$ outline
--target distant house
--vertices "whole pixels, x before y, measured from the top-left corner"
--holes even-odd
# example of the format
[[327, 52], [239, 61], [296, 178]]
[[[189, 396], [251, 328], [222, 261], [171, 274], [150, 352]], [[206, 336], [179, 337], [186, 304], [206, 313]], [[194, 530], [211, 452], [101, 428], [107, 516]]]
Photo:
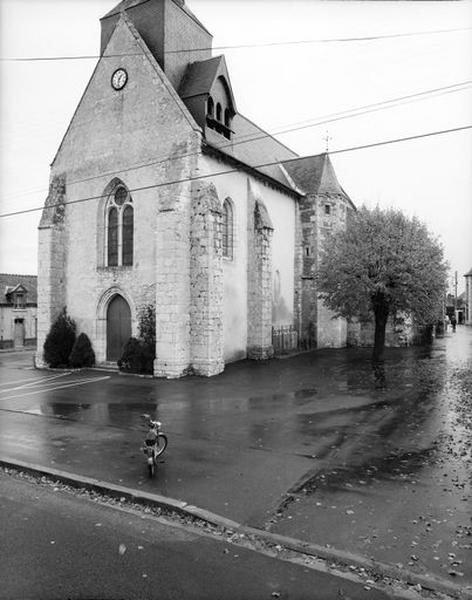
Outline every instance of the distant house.
[[0, 348], [21, 348], [25, 346], [35, 346], [37, 334], [37, 277], [32, 275], [21, 275], [0, 273]]
[[455, 298], [454, 294], [447, 294], [446, 299], [446, 312], [447, 316], [451, 319], [455, 315], [458, 324], [464, 324], [466, 320], [466, 308], [467, 304], [466, 299], [466, 293], [464, 292], [456, 297]]

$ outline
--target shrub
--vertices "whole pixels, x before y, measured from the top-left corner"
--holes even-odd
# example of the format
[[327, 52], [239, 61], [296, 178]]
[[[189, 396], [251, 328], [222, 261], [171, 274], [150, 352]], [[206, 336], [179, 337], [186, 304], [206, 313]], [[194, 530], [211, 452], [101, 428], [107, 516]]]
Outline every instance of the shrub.
[[155, 332], [156, 328], [155, 309], [153, 305], [149, 304], [141, 307], [139, 314], [139, 325], [138, 323], [139, 338], [131, 338], [125, 346], [121, 357], [118, 363], [120, 370], [127, 372], [142, 374], [152, 374], [155, 355]]
[[149, 345], [155, 346], [156, 319], [155, 314], [155, 307], [150, 304], [142, 306], [139, 312], [139, 338]]
[[46, 339], [43, 347], [44, 353], [44, 361], [51, 367], [65, 367], [69, 366], [69, 357], [75, 342], [76, 332], [76, 324], [67, 314], [65, 306], [52, 325]]
[[154, 347], [142, 340], [133, 337], [128, 340], [125, 346], [121, 357], [118, 363], [119, 369], [125, 372], [143, 374], [153, 374]]
[[85, 333], [81, 333], [76, 340], [72, 349], [69, 359], [70, 366], [75, 368], [88, 367], [94, 366], [95, 362], [95, 354], [90, 340]]

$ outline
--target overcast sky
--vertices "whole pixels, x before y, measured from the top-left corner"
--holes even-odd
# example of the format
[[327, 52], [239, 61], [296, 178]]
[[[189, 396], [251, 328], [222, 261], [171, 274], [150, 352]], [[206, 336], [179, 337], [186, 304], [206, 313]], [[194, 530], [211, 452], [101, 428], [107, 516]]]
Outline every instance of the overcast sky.
[[[305, 0], [188, 0], [188, 5], [214, 36], [214, 46], [292, 42], [401, 34], [416, 34], [361, 41], [303, 43], [214, 51], [225, 54], [238, 110], [270, 132], [306, 125], [352, 109], [434, 89], [472, 81], [472, 2], [345, 2]], [[329, 148], [340, 183], [357, 205], [396, 207], [423, 220], [443, 242], [452, 272], [459, 271], [459, 292], [464, 288], [462, 275], [472, 267], [472, 129], [367, 149], [340, 153], [336, 151], [377, 142], [464, 126], [472, 124], [472, 87], [455, 88], [356, 117], [303, 128], [277, 137], [301, 155], [324, 152], [326, 131], [330, 132]], [[1, 214], [43, 205], [47, 192], [50, 164], [97, 60], [67, 60], [46, 62], [1, 62], [1, 71], [1, 174]], [[0, 0], [1, 57], [73, 56], [97, 54], [100, 40], [99, 19], [118, 3], [113, 0]], [[1, 252], [0, 272], [37, 273], [37, 227], [41, 212], [0, 219]], [[444, 34], [437, 30], [462, 29]]]

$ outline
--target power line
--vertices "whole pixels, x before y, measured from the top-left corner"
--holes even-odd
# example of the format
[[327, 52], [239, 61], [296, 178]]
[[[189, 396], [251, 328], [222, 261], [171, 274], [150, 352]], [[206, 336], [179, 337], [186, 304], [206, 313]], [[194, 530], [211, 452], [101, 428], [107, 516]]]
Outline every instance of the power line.
[[282, 42], [272, 42], [248, 44], [243, 44], [223, 46], [196, 48], [180, 50], [167, 51], [167, 53], [178, 53], [209, 50], [238, 49], [261, 47], [268, 47], [284, 45], [293, 45], [317, 43], [345, 43], [365, 41], [377, 41], [377, 40], [416, 36], [447, 33], [471, 30], [471, 26], [465, 28], [443, 29], [436, 30], [409, 32], [380, 35], [338, 38], [329, 38], [302, 40], [298, 40]]
[[[425, 99], [424, 96], [435, 97], [446, 94], [465, 90], [472, 85], [472, 79], [464, 82], [460, 83], [433, 89], [379, 102], [352, 109], [348, 109], [337, 113], [332, 113], [314, 120], [304, 121], [282, 129], [276, 130], [270, 134], [253, 138], [247, 140], [239, 139], [233, 145], [256, 140], [269, 135], [279, 135], [337, 121], [391, 108], [395, 108], [398, 106]], [[232, 145], [227, 143], [223, 148]]]
[[[337, 154], [365, 149], [391, 144], [404, 142], [413, 140], [466, 130], [472, 128], [472, 124], [445, 130], [441, 130], [410, 136], [366, 144], [329, 152], [329, 154]], [[239, 169], [229, 169], [229, 170], [191, 177], [138, 187], [128, 191], [131, 193], [173, 185], [190, 182], [233, 173], [239, 171]], [[24, 214], [35, 212], [45, 209], [51, 209], [60, 206], [65, 206], [100, 199], [104, 196], [102, 195], [72, 200], [65, 203], [59, 203], [17, 211], [9, 213], [0, 214], [0, 218], [4, 218]], [[319, 156], [319, 154], [316, 154], [303, 157], [297, 157], [290, 159], [273, 161], [257, 165], [247, 165], [254, 169], [261, 169], [265, 167], [274, 166], [284, 163], [294, 162], [303, 158], [305, 159]]]
[[[246, 44], [240, 44], [221, 46], [193, 48], [165, 51], [164, 54], [171, 54], [218, 50], [230, 50], [281, 46], [290, 45], [298, 45], [320, 43], [347, 43], [369, 41], [375, 41], [385, 39], [392, 39], [417, 36], [450, 33], [461, 31], [470, 31], [472, 27], [464, 28], [442, 29], [437, 30], [421, 31], [367, 36], [336, 38], [323, 38], [303, 40], [296, 40], [281, 42], [273, 42]], [[112, 58], [141, 55], [141, 53], [122, 53], [124, 54], [92, 55], [81, 55], [30, 57], [0, 57], [0, 61], [9, 62], [37, 62], [75, 60], [92, 60], [102, 58]]]
[[[403, 105], [411, 102], [428, 99], [424, 96], [436, 97], [441, 95], [465, 90], [472, 85], [472, 79], [466, 81], [436, 88], [370, 104], [363, 106], [322, 116], [317, 119], [301, 122], [292, 127], [288, 124], [285, 128], [271, 132], [263, 132], [259, 135], [250, 134], [242, 136], [233, 142], [218, 146], [219, 151], [229, 147], [261, 140], [274, 135], [284, 134], [358, 116]], [[139, 163], [128, 168], [104, 173], [86, 178], [70, 181], [68, 185], [82, 183], [106, 176], [127, 172], [171, 161], [198, 155], [200, 152], [192, 152], [176, 156], [159, 159], [144, 163]], [[32, 193], [45, 192], [47, 188], [37, 188], [37, 189], [15, 195], [7, 196], [8, 199]]]

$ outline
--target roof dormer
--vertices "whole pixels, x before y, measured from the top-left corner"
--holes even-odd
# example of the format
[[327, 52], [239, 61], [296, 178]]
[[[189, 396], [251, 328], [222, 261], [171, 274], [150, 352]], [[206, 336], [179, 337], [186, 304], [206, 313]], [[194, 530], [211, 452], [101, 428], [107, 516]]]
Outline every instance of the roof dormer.
[[203, 61], [194, 62], [188, 67], [180, 89], [180, 95], [197, 122], [206, 133], [208, 128], [231, 140], [233, 118], [237, 112], [234, 97], [224, 56], [220, 56]]
[[5, 296], [8, 303], [13, 305], [14, 308], [24, 308], [26, 305], [26, 299], [28, 291], [21, 283], [13, 287], [8, 285], [5, 292]]

